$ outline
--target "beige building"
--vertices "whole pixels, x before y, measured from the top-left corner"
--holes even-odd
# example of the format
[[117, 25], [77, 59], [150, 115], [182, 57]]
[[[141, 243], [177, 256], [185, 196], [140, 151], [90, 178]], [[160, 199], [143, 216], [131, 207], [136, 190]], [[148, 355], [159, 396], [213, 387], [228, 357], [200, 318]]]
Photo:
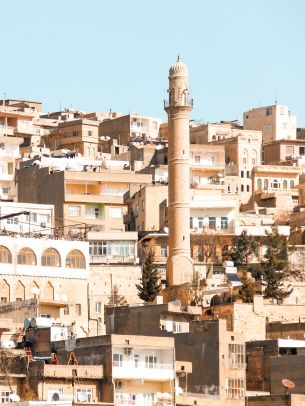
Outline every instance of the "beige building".
[[[0, 135], [0, 201], [12, 201], [16, 200], [15, 172], [16, 170], [16, 161], [19, 157], [19, 145], [23, 143], [23, 138]], [[1, 132], [1, 125], [0, 127], [0, 134]]]
[[211, 142], [224, 140], [229, 138], [233, 138], [237, 136], [242, 130], [242, 126], [236, 121], [223, 121], [219, 123], [211, 123], [205, 124], [193, 122], [190, 125], [190, 140], [191, 144], [207, 144]]
[[305, 139], [282, 139], [264, 145], [264, 163], [269, 165], [282, 163], [280, 164], [291, 165], [302, 167], [305, 165]]
[[252, 173], [253, 201], [254, 207], [265, 208], [277, 213], [288, 213], [292, 211], [294, 206], [298, 205], [299, 190], [298, 189], [300, 168], [292, 166], [266, 165], [255, 166]]
[[264, 144], [283, 139], [296, 139], [296, 116], [292, 116], [287, 106], [274, 104], [269, 106], [254, 108], [243, 113], [243, 125], [245, 130], [255, 130], [262, 132], [263, 145]]
[[50, 203], [55, 205], [56, 223], [61, 234], [72, 230], [86, 232], [92, 227], [100, 231], [124, 231], [123, 215], [126, 213], [127, 209], [122, 196], [132, 188], [136, 189], [151, 183], [151, 175], [139, 174], [129, 170], [115, 169], [109, 170], [102, 167], [102, 162], [98, 166], [98, 161], [88, 161], [79, 166], [76, 159], [60, 159], [56, 158], [53, 164], [46, 163], [47, 167], [34, 166], [24, 167], [18, 171], [18, 197], [20, 201], [40, 203]]
[[159, 206], [167, 198], [168, 192], [168, 187], [159, 183], [155, 183], [157, 184], [144, 186], [132, 196], [124, 200], [128, 205], [128, 212], [124, 217], [124, 219], [126, 230], [143, 231], [150, 231], [154, 230], [157, 231], [161, 228], [163, 224], [160, 224], [160, 217]]
[[98, 155], [99, 133], [99, 124], [97, 121], [85, 119], [77, 119], [75, 120], [70, 120], [66, 122], [59, 122], [56, 130], [51, 132], [43, 137], [44, 142], [49, 149], [53, 150], [66, 149], [74, 151], [90, 159], [96, 159]]
[[125, 145], [132, 141], [136, 140], [140, 141], [152, 139], [157, 139], [159, 135], [159, 128], [162, 120], [158, 118], [147, 117], [135, 113], [121, 116], [116, 118], [111, 118], [103, 120], [99, 125], [99, 137], [109, 137], [112, 139], [117, 139], [119, 144]]

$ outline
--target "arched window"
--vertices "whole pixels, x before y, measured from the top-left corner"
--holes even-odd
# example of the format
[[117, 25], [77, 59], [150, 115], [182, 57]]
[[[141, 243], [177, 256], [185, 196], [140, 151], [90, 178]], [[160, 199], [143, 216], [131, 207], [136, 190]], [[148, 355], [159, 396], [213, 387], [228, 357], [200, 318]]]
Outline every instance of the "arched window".
[[5, 303], [10, 301], [10, 286], [5, 279], [0, 281], [0, 286], [1, 298], [1, 302], [5, 302]]
[[266, 178], [264, 181], [264, 190], [267, 190], [268, 188], [268, 181]]
[[260, 191], [262, 188], [262, 180], [259, 178], [257, 181], [257, 187]]
[[66, 259], [66, 267], [71, 268], [85, 269], [86, 267], [86, 263], [85, 258], [81, 251], [75, 249], [75, 250], [70, 251]]
[[19, 280], [16, 285], [15, 292], [15, 300], [17, 301], [21, 301], [25, 300], [25, 287], [20, 280]]
[[294, 182], [292, 179], [290, 182], [290, 189], [293, 189], [294, 187]]
[[18, 264], [27, 265], [37, 265], [37, 263], [36, 256], [34, 252], [31, 248], [25, 247], [20, 250], [17, 257], [17, 262]]
[[43, 291], [43, 297], [48, 300], [54, 300], [54, 289], [53, 285], [49, 282], [48, 282], [45, 287]]
[[43, 253], [41, 260], [41, 265], [43, 266], [56, 267], [60, 267], [61, 265], [61, 259], [59, 254], [57, 250], [53, 248], [47, 248]]
[[288, 185], [287, 180], [283, 180], [283, 189], [287, 189]]
[[7, 263], [12, 263], [12, 257], [11, 253], [8, 248], [7, 248], [4, 246], [0, 246], [0, 263], [4, 263], [9, 264]]
[[279, 184], [278, 180], [276, 179], [274, 179], [272, 184], [271, 187], [275, 189], [278, 189], [280, 185]]

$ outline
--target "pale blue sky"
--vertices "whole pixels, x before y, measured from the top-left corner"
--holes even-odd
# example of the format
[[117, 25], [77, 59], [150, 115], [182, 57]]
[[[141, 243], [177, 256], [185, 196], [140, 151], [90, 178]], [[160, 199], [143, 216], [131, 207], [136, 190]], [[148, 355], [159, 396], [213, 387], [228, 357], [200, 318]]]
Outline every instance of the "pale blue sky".
[[0, 67], [0, 97], [5, 91], [8, 98], [29, 98], [43, 102], [45, 111], [57, 110], [60, 105], [88, 111], [120, 111], [124, 113], [133, 112], [166, 118], [162, 101], [166, 94], [168, 70], [179, 52], [183, 61], [189, 66], [190, 86], [194, 100], [193, 119], [210, 121], [241, 118], [243, 111], [256, 106], [274, 103], [277, 88], [278, 104], [287, 104], [293, 114], [297, 114], [299, 127], [305, 125], [305, 0], [128, 0], [107, 1], [100, 0], [2, 0], [0, 11], [1, 58]]

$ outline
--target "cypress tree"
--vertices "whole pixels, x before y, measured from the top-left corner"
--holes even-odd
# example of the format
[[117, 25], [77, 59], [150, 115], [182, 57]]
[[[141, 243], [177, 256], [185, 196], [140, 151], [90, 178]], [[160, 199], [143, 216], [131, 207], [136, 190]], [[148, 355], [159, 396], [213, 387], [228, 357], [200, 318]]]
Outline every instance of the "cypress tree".
[[157, 270], [154, 265], [154, 254], [151, 249], [144, 258], [143, 263], [142, 276], [140, 284], [137, 284], [136, 286], [138, 290], [138, 297], [146, 302], [152, 302], [161, 290], [161, 284], [159, 283], [159, 279]]

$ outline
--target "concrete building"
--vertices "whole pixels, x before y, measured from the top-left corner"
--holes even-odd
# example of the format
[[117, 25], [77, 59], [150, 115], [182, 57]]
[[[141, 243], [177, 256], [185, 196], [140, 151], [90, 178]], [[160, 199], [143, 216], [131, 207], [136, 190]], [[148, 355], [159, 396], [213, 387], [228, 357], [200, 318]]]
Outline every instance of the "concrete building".
[[78, 158], [72, 159], [57, 158], [50, 162], [41, 161], [40, 165], [31, 166], [26, 163], [18, 172], [17, 178], [18, 184], [18, 199], [25, 202], [40, 203], [50, 203], [55, 205], [56, 224], [59, 229], [59, 233], [66, 233], [70, 230], [77, 232], [87, 232], [91, 226], [96, 230], [113, 232], [124, 231], [123, 215], [127, 212], [127, 207], [124, 203], [123, 195], [133, 187], [135, 191], [146, 184], [151, 184], [151, 175], [137, 174], [130, 170], [116, 169], [109, 170], [102, 166], [102, 161], [84, 161], [80, 162]]
[[304, 362], [305, 344], [305, 340], [281, 339], [275, 340], [255, 341], [246, 343], [247, 363], [247, 390], [252, 391], [270, 392], [273, 395], [284, 395], [287, 391], [282, 383], [282, 379], [290, 379], [296, 386], [288, 391], [291, 393], [300, 394], [305, 394], [304, 375], [304, 369], [302, 366]]
[[85, 119], [76, 119], [58, 123], [58, 127], [47, 135], [44, 135], [43, 139], [46, 146], [51, 150], [68, 149], [80, 154], [90, 159], [96, 159], [98, 155], [99, 133], [99, 124], [97, 121]]
[[16, 213], [17, 214], [21, 212], [28, 212], [16, 216], [3, 219], [0, 219], [0, 230], [16, 233], [27, 234], [38, 233], [47, 235], [54, 234], [55, 224], [55, 219], [54, 206], [50, 205], [34, 204], [17, 202], [0, 202], [0, 217]]
[[301, 167], [303, 167], [305, 163], [305, 139], [282, 139], [264, 145], [264, 163], [268, 165], [278, 165], [279, 163], [282, 165], [291, 165]]
[[[1, 135], [1, 131], [2, 126], [0, 124], [0, 201], [12, 201], [16, 200], [15, 172], [16, 170], [16, 159], [18, 159], [20, 154], [19, 149], [20, 144], [22, 144], [24, 138]], [[7, 127], [3, 126], [3, 130]], [[2, 133], [4, 135], [5, 130]]]
[[243, 113], [243, 126], [245, 130], [254, 130], [262, 132], [262, 139], [264, 144], [283, 139], [296, 139], [296, 116], [292, 116], [287, 106], [274, 104], [269, 106], [254, 108]]
[[99, 125], [99, 137], [109, 137], [112, 139], [117, 139], [119, 144], [126, 145], [132, 141], [141, 141], [153, 139], [157, 139], [159, 136], [159, 128], [162, 120], [158, 118], [149, 117], [143, 116], [135, 113], [133, 114], [124, 115], [122, 116], [103, 120]]
[[169, 128], [168, 155], [169, 191], [168, 198], [169, 242], [169, 255], [167, 261], [167, 282], [169, 286], [183, 283], [191, 279], [193, 272], [192, 261], [190, 257], [190, 228], [189, 223], [190, 211], [189, 180], [190, 168], [189, 161], [190, 157], [189, 148], [189, 114], [192, 109], [192, 101], [189, 97], [188, 80], [188, 70], [186, 65], [178, 60], [169, 70], [169, 100], [165, 104], [165, 109], [168, 115]]
[[178, 379], [177, 385], [181, 388], [175, 397], [177, 405], [237, 405], [244, 405], [245, 387], [245, 344], [242, 334], [238, 334], [227, 331], [225, 322], [221, 320], [209, 322], [201, 322], [190, 312], [182, 311], [178, 304], [170, 303], [166, 305], [156, 305], [140, 307], [109, 309], [106, 313], [106, 326], [107, 332], [127, 335], [131, 332], [140, 336], [145, 332], [146, 336], [174, 337], [176, 358], [176, 363], [182, 365]]
[[[174, 405], [175, 391], [175, 362], [174, 339], [170, 337], [158, 337], [134, 335], [130, 334], [126, 335], [111, 334], [110, 335], [67, 341], [57, 341], [53, 343], [53, 349], [57, 354], [59, 361], [59, 366], [43, 366], [37, 362], [38, 367], [43, 367], [46, 378], [45, 387], [37, 378], [37, 373], [34, 369], [31, 375], [39, 394], [43, 391], [44, 399], [49, 399], [57, 391], [60, 399], [62, 394], [74, 395], [74, 399], [84, 402], [103, 402], [121, 405], [151, 406], [156, 405]], [[72, 350], [80, 365], [66, 365]], [[83, 392], [84, 397], [77, 399], [78, 392]], [[73, 366], [76, 371], [73, 376]]]

